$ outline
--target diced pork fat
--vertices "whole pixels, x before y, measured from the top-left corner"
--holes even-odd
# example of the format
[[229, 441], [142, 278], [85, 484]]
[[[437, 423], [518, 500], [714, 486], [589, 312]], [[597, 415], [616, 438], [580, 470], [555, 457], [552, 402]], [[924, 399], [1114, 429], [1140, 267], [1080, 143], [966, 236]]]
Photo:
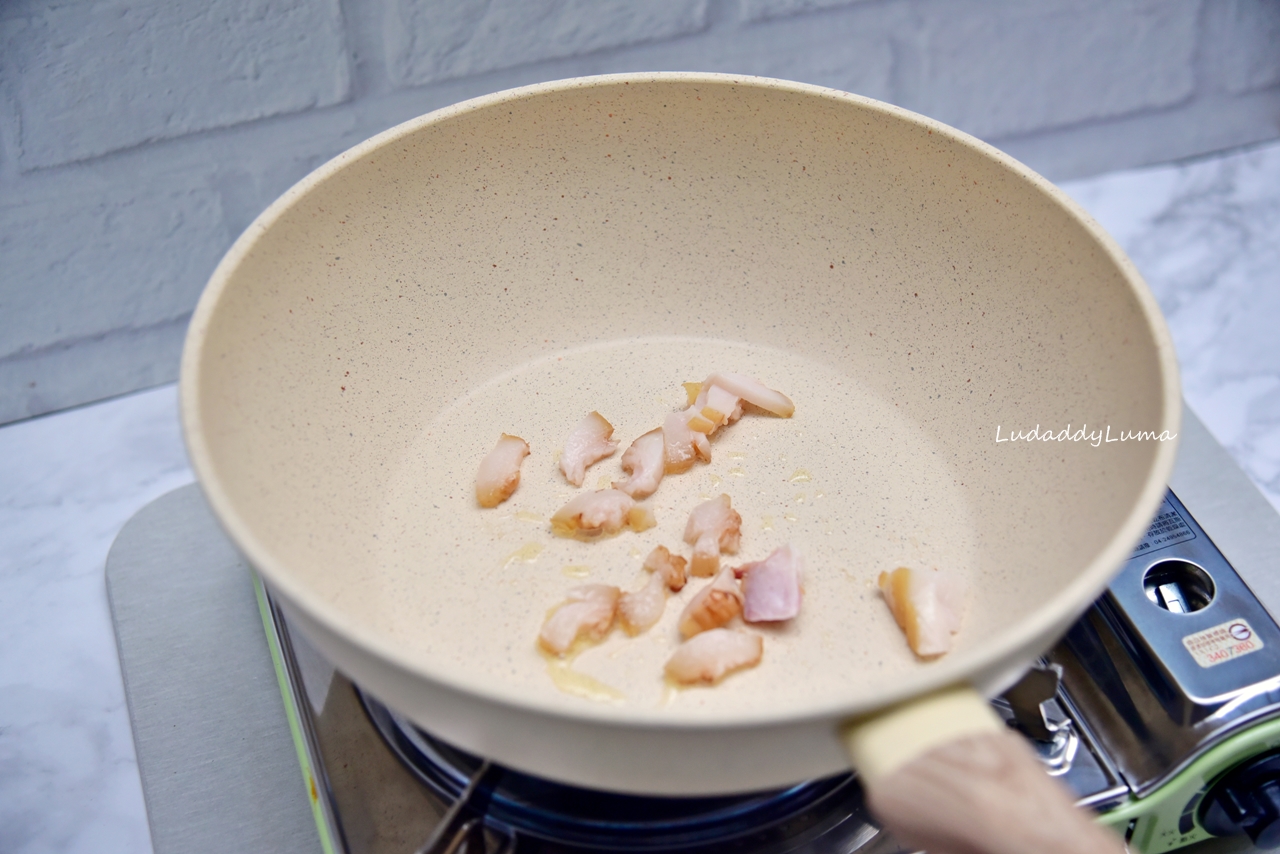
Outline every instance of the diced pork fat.
[[881, 572], [878, 581], [880, 590], [898, 625], [904, 632], [909, 646], [916, 655], [922, 658], [931, 658], [943, 655], [951, 649], [952, 635], [959, 631], [963, 610], [964, 590], [956, 579], [935, 569], [920, 571], [900, 567], [890, 572]]
[[560, 536], [591, 539], [604, 534], [616, 534], [626, 526], [640, 532], [654, 526], [654, 518], [648, 508], [638, 505], [631, 497], [616, 489], [604, 489], [577, 495], [554, 514], [551, 520], [552, 532]]
[[[681, 473], [688, 470], [701, 455], [695, 445], [695, 436], [700, 435], [691, 430], [683, 412], [673, 412], [666, 416], [662, 428], [664, 443], [664, 469], [667, 474]], [[705, 436], [701, 437], [705, 442]]]
[[743, 595], [736, 580], [732, 569], [726, 568], [711, 582], [698, 591], [686, 606], [679, 619], [678, 627], [682, 636], [688, 638], [705, 631], [723, 626], [743, 611]]
[[782, 417], [790, 417], [794, 412], [794, 404], [786, 395], [766, 387], [758, 380], [740, 374], [725, 372], [712, 373], [704, 383], [704, 387], [709, 384], [718, 386], [759, 408]]
[[730, 497], [726, 494], [722, 494], [716, 498], [705, 501], [695, 507], [688, 520], [683, 537], [685, 542], [694, 546], [690, 570], [694, 576], [712, 576], [718, 571], [720, 555], [724, 553], [737, 553], [740, 541], [741, 516], [730, 505]]
[[662, 577], [668, 589], [674, 592], [681, 590], [685, 586], [687, 579], [687, 561], [683, 557], [671, 554], [665, 546], [659, 545], [654, 548], [645, 559], [643, 565], [645, 569]]
[[612, 626], [621, 594], [617, 587], [600, 584], [586, 584], [570, 589], [565, 600], [552, 611], [542, 626], [538, 640], [543, 648], [554, 654], [563, 656], [579, 638], [597, 641], [603, 638]]
[[575, 486], [581, 486], [585, 477], [585, 471], [588, 466], [614, 453], [618, 445], [617, 441], [611, 439], [614, 428], [600, 413], [593, 411], [578, 424], [566, 440], [561, 454], [559, 463], [566, 480]]
[[647, 630], [659, 621], [665, 609], [668, 592], [666, 582], [660, 574], [654, 573], [644, 587], [636, 591], [623, 594], [618, 602], [618, 618], [624, 630], [630, 635], [637, 635]]
[[701, 384], [701, 389], [693, 405], [698, 409], [700, 415], [713, 425], [712, 433], [721, 426], [734, 423], [742, 415], [741, 399], [736, 395], [715, 384], [709, 382]]
[[629, 475], [627, 479], [613, 482], [613, 488], [618, 489], [638, 500], [649, 496], [657, 489], [664, 475], [664, 442], [662, 428], [657, 428], [640, 436], [630, 445], [621, 458], [621, 469]]
[[503, 433], [493, 450], [488, 453], [482, 461], [478, 470], [475, 487], [477, 500], [481, 507], [488, 508], [495, 507], [511, 496], [519, 484], [521, 464], [530, 451], [528, 443], [519, 437]]
[[709, 440], [707, 435], [694, 431], [692, 435], [693, 446], [696, 457], [703, 462], [710, 462], [711, 458], [711, 449]]
[[665, 665], [666, 675], [674, 681], [685, 684], [714, 683], [730, 672], [758, 664], [762, 657], [763, 647], [763, 637], [752, 633], [721, 628], [700, 633], [685, 641], [679, 646]]
[[710, 435], [716, 428], [719, 425], [702, 414], [701, 409], [696, 403], [687, 408], [682, 414], [690, 429], [696, 434], [700, 434], [705, 437]]

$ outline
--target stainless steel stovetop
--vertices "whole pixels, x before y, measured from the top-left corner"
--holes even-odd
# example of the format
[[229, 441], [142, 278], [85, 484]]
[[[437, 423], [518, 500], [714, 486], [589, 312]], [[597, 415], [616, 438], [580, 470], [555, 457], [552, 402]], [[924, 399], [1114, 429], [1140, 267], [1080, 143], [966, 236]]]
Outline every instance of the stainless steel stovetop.
[[[268, 834], [287, 812], [291, 849], [353, 854], [428, 852], [571, 854], [600, 851], [896, 854], [903, 851], [868, 815], [851, 774], [743, 797], [694, 799], [637, 798], [566, 787], [493, 766], [422, 732], [347, 681], [297, 633], [259, 587], [258, 603], [273, 657], [264, 661], [258, 627], [253, 708], [268, 706], [257, 729], [274, 730], [270, 768], [261, 762], [262, 746], [247, 736], [255, 721], [236, 723], [234, 709], [245, 707], [243, 668], [225, 666], [230, 635], [248, 658], [244, 586], [250, 575], [224, 541], [212, 547], [220, 536], [193, 487], [180, 501], [166, 496], [130, 521], [108, 559], [108, 584], [156, 851], [235, 850], [228, 827], [263, 812]], [[1144, 853], [1185, 849], [1209, 834], [1251, 831], [1265, 844], [1280, 843], [1280, 758], [1280, 676], [1280, 629], [1270, 615], [1280, 613], [1280, 519], [1189, 411], [1172, 491], [1149, 531], [1106, 595], [1032, 673], [995, 704], [1028, 737], [1054, 773]], [[193, 611], [208, 610], [211, 565], [220, 563], [239, 604], [221, 610], [213, 625], [193, 632]], [[301, 761], [311, 808], [304, 813], [284, 789], [280, 742], [296, 743], [292, 775]], [[161, 546], [167, 537], [182, 539], [199, 580], [155, 577], [173, 562]], [[196, 666], [192, 684], [175, 690], [172, 646], [186, 645]], [[280, 680], [287, 716], [262, 701], [265, 663]], [[183, 719], [201, 721], [204, 740], [174, 737]], [[1236, 843], [1210, 843], [1214, 851], [1251, 850]], [[157, 602], [157, 587], [180, 599], [182, 603]], [[318, 833], [297, 828], [308, 812]], [[200, 829], [208, 825], [209, 848], [200, 848]], [[203, 820], [231, 808], [223, 822]]]

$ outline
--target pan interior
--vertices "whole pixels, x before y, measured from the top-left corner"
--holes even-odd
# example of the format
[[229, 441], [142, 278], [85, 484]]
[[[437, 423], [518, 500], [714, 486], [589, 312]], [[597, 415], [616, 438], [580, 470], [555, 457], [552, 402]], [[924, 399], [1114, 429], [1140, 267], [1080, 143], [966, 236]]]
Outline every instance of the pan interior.
[[[969, 579], [969, 609], [954, 658], [985, 647], [1041, 615], [1114, 538], [1144, 486], [1159, 443], [997, 442], [998, 430], [1152, 430], [1165, 422], [1165, 387], [1154, 330], [1129, 272], [1081, 217], [1027, 173], [940, 125], [850, 96], [785, 85], [676, 77], [596, 81], [492, 98], [416, 121], [320, 170], [264, 215], [220, 266], [197, 314], [184, 389], [194, 459], [244, 548], [286, 597], [362, 643], [390, 651], [419, 673], [471, 690], [568, 712], [598, 705], [668, 720], [718, 719], [742, 709], [783, 716], [817, 706], [866, 707], [896, 682], [930, 666], [912, 658], [871, 585], [879, 572], [900, 565], [947, 568]], [[533, 643], [544, 613], [581, 579], [639, 587], [641, 558], [656, 543], [677, 547], [688, 508], [724, 491], [744, 516], [742, 561], [791, 541], [807, 558], [805, 611], [795, 625], [767, 630], [764, 664], [710, 689], [668, 691], [660, 676], [683, 593], [657, 628], [636, 640], [617, 635], [573, 661], [578, 676], [551, 673]], [[566, 433], [590, 410], [600, 410], [625, 445], [685, 402], [681, 385], [718, 369], [753, 374], [796, 400], [791, 420], [750, 413], [716, 439], [712, 464], [667, 479], [651, 502], [659, 526], [592, 544], [552, 538], [545, 520], [574, 492], [554, 469]], [[503, 432], [520, 434], [533, 448], [514, 499], [494, 510], [479, 510], [470, 493], [477, 463]], [[587, 488], [618, 477], [619, 454], [588, 471]]]
[[[483, 662], [523, 695], [554, 700], [560, 692], [601, 702], [648, 708], [725, 709], [747, 702], [799, 709], [820, 701], [855, 675], [868, 691], [880, 690], [905, 668], [917, 667], [874, 588], [875, 573], [898, 565], [943, 566], [966, 576], [975, 562], [972, 515], [956, 476], [925, 430], [855, 379], [789, 352], [712, 339], [658, 337], [611, 341], [550, 355], [493, 378], [453, 403], [426, 426], [392, 478], [379, 530], [379, 569], [361, 582], [368, 602], [398, 646], [424, 659], [454, 659], [474, 667]], [[743, 545], [727, 566], [760, 559], [789, 541], [808, 561], [803, 615], [784, 625], [762, 628], [767, 644], [763, 664], [710, 690], [673, 690], [662, 680], [663, 664], [678, 644], [678, 614], [704, 581], [696, 579], [670, 601], [660, 625], [634, 639], [619, 631], [574, 658], [571, 672], [536, 651], [534, 641], [547, 610], [577, 583], [600, 582], [635, 591], [648, 581], [641, 561], [656, 544], [688, 554], [682, 536], [690, 508], [724, 492], [743, 518]], [[567, 431], [592, 408], [607, 414], [624, 446], [686, 403], [678, 378], [703, 377], [720, 364], [763, 377], [803, 402], [790, 420], [753, 412], [715, 434], [712, 463], [667, 478], [648, 501], [658, 525], [647, 531], [587, 542], [552, 536], [549, 515], [581, 491], [564, 481], [555, 461]], [[472, 490], [475, 467], [501, 430], [522, 436], [534, 450], [524, 464], [520, 489], [494, 511], [477, 507]], [[583, 489], [602, 488], [623, 477], [616, 455], [590, 469]], [[991, 602], [976, 602], [974, 621], [985, 622]]]

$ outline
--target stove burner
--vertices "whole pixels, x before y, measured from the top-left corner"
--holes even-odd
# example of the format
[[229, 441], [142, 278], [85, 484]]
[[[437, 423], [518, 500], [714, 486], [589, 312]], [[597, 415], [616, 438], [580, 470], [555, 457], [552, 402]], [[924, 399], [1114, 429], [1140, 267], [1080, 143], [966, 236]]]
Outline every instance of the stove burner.
[[426, 733], [367, 694], [357, 689], [368, 716], [394, 753], [418, 779], [451, 804], [470, 798], [471, 811], [482, 814], [487, 827], [512, 841], [501, 847], [526, 852], [718, 852], [749, 851], [755, 854], [813, 851], [812, 842], [823, 839], [821, 850], [858, 851], [882, 833], [866, 819], [860, 788], [850, 773], [774, 791], [726, 797], [672, 798], [616, 794], [561, 784], [489, 764]]

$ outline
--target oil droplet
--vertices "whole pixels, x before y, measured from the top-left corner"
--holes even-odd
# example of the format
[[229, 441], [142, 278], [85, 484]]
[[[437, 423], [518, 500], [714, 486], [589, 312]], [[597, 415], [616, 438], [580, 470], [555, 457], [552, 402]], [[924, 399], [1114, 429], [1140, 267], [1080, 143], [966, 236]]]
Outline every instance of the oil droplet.
[[806, 500], [806, 497], [804, 493], [797, 493], [794, 497], [794, 501], [798, 504], [804, 504]]
[[603, 683], [588, 675], [575, 670], [571, 666], [571, 661], [548, 656], [547, 671], [552, 681], [559, 690], [571, 695], [598, 702], [617, 704], [625, 700], [625, 694]]
[[591, 571], [589, 566], [583, 565], [566, 565], [561, 569], [562, 574], [571, 578], [585, 578], [589, 576]]
[[741, 477], [745, 476], [745, 471], [742, 467], [738, 466], [730, 469], [727, 473], [729, 476], [736, 477]]
[[814, 500], [825, 498], [825, 493], [821, 491], [816, 491], [814, 494]]
[[506, 557], [502, 564], [503, 568], [509, 567], [514, 563], [531, 563], [535, 562], [538, 556], [543, 550], [543, 545], [536, 542], [529, 542]]
[[611, 488], [612, 481], [612, 477], [608, 475], [601, 475], [597, 481], [597, 489], [606, 489]]
[[727, 453], [730, 460], [740, 461], [746, 458], [746, 453], [742, 451], [731, 451]]
[[719, 476], [714, 474], [710, 474], [710, 480], [711, 488], [714, 489], [718, 488], [722, 482], [722, 480]]
[[629, 551], [629, 556], [634, 558], [638, 558], [642, 556], [642, 553], [639, 547], [633, 545]]
[[782, 516], [786, 521], [790, 522], [794, 522], [798, 521], [798, 517], [793, 514], [788, 512]]
[[811, 481], [811, 475], [806, 469], [797, 469], [788, 480], [793, 483], [806, 483]]
[[523, 511], [523, 510], [516, 513], [516, 518], [521, 521], [535, 523], [541, 523], [547, 520], [540, 514], [529, 511]]
[[762, 531], [774, 531], [774, 518], [768, 515], [762, 516]]

